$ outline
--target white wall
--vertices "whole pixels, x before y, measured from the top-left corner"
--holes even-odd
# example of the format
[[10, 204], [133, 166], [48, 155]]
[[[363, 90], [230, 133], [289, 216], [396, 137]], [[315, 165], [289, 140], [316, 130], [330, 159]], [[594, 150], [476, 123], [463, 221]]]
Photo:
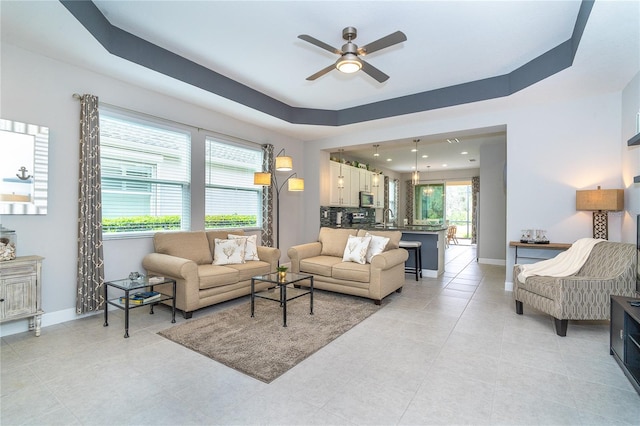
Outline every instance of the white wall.
[[506, 152], [505, 145], [500, 142], [480, 147], [480, 184], [478, 238], [477, 249], [478, 263], [505, 265], [506, 257], [506, 249], [504, 244], [506, 229], [506, 200], [505, 173]]
[[[98, 96], [101, 102], [160, 117], [257, 143], [273, 143], [276, 151], [283, 147], [294, 160], [294, 170], [304, 177], [302, 145], [298, 141], [167, 96], [146, 90], [3, 43], [1, 47], [2, 61], [0, 114], [2, 118], [48, 126], [50, 130], [49, 153], [49, 194], [47, 215], [3, 215], [0, 220], [5, 227], [16, 230], [18, 237], [17, 255], [37, 254], [45, 257], [43, 265], [43, 326], [75, 318], [75, 300], [77, 245], [77, 210], [79, 117], [80, 103], [72, 97], [73, 93], [90, 93]], [[141, 261], [144, 255], [152, 250], [151, 238], [104, 241], [105, 279], [110, 280], [127, 276], [130, 271], [143, 271]], [[298, 234], [303, 198], [301, 193], [287, 193], [286, 188], [281, 197], [281, 204], [285, 206], [281, 214], [281, 224], [292, 224], [280, 233], [281, 247], [288, 247], [301, 239]], [[192, 163], [194, 170], [204, 170], [198, 161], [204, 158], [204, 137], [191, 142], [194, 152]], [[5, 335], [27, 330], [27, 320], [2, 324], [1, 334]], [[203, 197], [192, 197], [194, 218], [204, 218]], [[203, 178], [193, 182], [195, 192], [204, 193]], [[285, 248], [282, 260], [287, 261]]]
[[638, 121], [640, 121], [640, 74], [639, 72], [623, 91], [622, 96], [621, 137], [623, 185], [619, 188], [625, 188], [625, 212], [621, 213], [616, 213], [616, 215], [622, 215], [622, 241], [636, 243], [636, 215], [640, 214], [640, 184], [633, 182], [635, 176], [640, 175], [640, 146], [629, 147], [627, 144], [628, 139], [640, 132]]

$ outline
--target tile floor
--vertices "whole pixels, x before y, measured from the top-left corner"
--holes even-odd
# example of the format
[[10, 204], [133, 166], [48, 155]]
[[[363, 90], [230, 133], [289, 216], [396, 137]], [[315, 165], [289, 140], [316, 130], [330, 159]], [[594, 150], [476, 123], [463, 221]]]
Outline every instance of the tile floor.
[[[123, 318], [120, 310], [110, 315], [110, 327], [102, 327], [102, 315], [47, 327], [37, 339], [29, 332], [1, 338], [0, 425], [155, 425], [264, 424], [403, 425], [442, 424], [569, 425], [607, 425], [640, 424], [640, 399], [608, 352], [608, 322], [570, 322], [566, 338], [556, 336], [551, 318], [525, 307], [525, 316], [515, 315], [511, 293], [504, 291], [504, 267], [476, 264], [474, 247], [453, 246], [447, 250], [446, 273], [438, 279], [413, 280], [409, 274], [402, 294], [393, 293], [384, 308], [270, 384], [262, 383], [158, 336], [156, 332], [170, 326], [170, 311], [160, 307], [152, 317], [143, 308], [132, 311], [130, 339], [123, 339]], [[194, 314], [195, 318], [238, 302], [230, 302]]]

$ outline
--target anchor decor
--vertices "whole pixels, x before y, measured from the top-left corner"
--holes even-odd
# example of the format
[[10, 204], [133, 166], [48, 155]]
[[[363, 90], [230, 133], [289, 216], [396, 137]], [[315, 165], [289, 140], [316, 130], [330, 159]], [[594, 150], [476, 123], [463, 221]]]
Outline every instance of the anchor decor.
[[22, 174], [16, 174], [17, 177], [21, 180], [27, 180], [31, 178], [32, 177], [31, 175], [27, 175], [28, 169], [24, 166], [22, 166], [22, 167], [18, 169], [21, 173]]

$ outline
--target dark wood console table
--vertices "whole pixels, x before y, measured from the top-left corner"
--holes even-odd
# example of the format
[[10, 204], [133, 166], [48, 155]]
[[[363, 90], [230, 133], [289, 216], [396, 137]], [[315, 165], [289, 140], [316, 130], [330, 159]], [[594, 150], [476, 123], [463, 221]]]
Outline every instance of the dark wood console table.
[[517, 264], [519, 258], [527, 259], [544, 260], [549, 259], [544, 257], [524, 256], [518, 256], [518, 249], [532, 249], [555, 250], [566, 250], [573, 245], [569, 243], [555, 243], [551, 242], [544, 244], [529, 243], [525, 243], [517, 241], [510, 241], [509, 247], [515, 247], [515, 263]]

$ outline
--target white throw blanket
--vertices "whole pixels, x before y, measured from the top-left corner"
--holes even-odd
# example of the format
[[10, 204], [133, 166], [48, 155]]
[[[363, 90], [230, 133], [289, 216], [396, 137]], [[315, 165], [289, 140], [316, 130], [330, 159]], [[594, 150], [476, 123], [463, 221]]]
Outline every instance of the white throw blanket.
[[540, 276], [563, 277], [569, 276], [579, 271], [586, 261], [590, 254], [593, 247], [600, 242], [606, 241], [602, 239], [584, 238], [578, 240], [567, 250], [550, 259], [531, 264], [521, 265], [521, 271], [518, 275], [518, 280], [524, 283], [527, 277], [535, 275]]

